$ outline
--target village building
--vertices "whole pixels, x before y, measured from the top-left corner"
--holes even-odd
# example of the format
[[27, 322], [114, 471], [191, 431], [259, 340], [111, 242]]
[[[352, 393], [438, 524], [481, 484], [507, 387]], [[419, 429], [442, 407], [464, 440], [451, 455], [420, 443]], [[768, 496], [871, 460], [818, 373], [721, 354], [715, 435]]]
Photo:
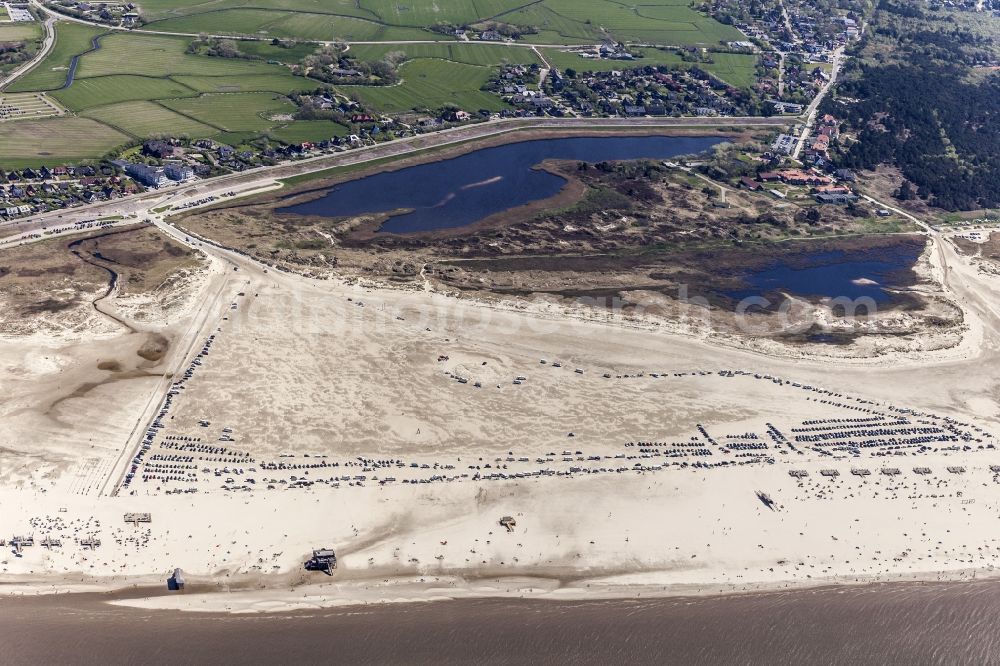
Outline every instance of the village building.
[[151, 187], [158, 187], [167, 183], [168, 179], [164, 167], [156, 167], [138, 163], [125, 162], [122, 166], [126, 174], [145, 185]]
[[830, 194], [822, 193], [816, 195], [817, 202], [823, 204], [828, 204], [843, 205], [853, 203], [857, 201], [859, 197], [852, 193], [838, 193]]
[[194, 172], [191, 166], [178, 162], [168, 162], [163, 166], [165, 176], [171, 180], [178, 181], [185, 181], [194, 178]]

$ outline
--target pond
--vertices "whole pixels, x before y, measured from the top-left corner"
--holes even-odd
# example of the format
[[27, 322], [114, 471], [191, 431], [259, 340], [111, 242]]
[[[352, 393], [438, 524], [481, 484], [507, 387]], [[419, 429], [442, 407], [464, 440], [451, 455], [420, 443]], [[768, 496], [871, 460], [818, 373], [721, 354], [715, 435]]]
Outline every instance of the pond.
[[553, 196], [563, 188], [565, 179], [534, 167], [548, 158], [590, 162], [641, 159], [663, 159], [705, 151], [725, 139], [717, 137], [614, 136], [610, 137], [578, 137], [527, 141], [481, 149], [458, 157], [373, 175], [340, 184], [318, 199], [278, 209], [279, 213], [341, 217], [398, 211], [383, 224], [379, 231], [397, 233], [423, 232], [469, 225], [497, 213]]
[[924, 247], [918, 243], [908, 243], [872, 250], [839, 250], [814, 252], [796, 255], [792, 261], [773, 263], [762, 268], [749, 271], [739, 276], [745, 286], [725, 292], [725, 296], [737, 301], [753, 297], [766, 297], [781, 292], [788, 293], [807, 298], [847, 298], [852, 300], [868, 298], [879, 304], [887, 303], [893, 298], [887, 287], [908, 285], [914, 280], [912, 268]]

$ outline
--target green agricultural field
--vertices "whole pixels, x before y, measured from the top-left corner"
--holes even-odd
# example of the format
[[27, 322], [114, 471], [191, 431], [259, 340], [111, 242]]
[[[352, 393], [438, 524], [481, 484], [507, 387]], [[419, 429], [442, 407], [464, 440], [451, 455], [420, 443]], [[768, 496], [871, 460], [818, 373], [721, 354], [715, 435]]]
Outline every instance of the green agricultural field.
[[245, 131], [241, 132], [223, 132], [211, 138], [220, 142], [231, 146], [237, 149], [245, 149], [250, 146], [251, 142], [261, 137], [261, 132], [257, 131]]
[[316, 81], [300, 76], [287, 74], [242, 75], [238, 76], [174, 76], [174, 80], [198, 91], [207, 93], [230, 92], [272, 92], [286, 94], [293, 92], [314, 90], [320, 84]]
[[359, 60], [369, 62], [381, 60], [390, 52], [402, 52], [410, 59], [427, 58], [437, 58], [467, 64], [485, 66], [493, 66], [505, 63], [514, 64], [541, 64], [540, 60], [531, 48], [480, 43], [468, 43], [438, 44], [426, 43], [399, 45], [393, 44], [353, 45], [348, 53]]
[[312, 43], [295, 43], [290, 47], [274, 46], [269, 41], [261, 40], [243, 40], [238, 42], [238, 48], [243, 53], [259, 57], [265, 60], [272, 60], [291, 65], [299, 63], [307, 56], [314, 53], [318, 47]]
[[126, 101], [166, 99], [195, 96], [199, 93], [238, 92], [274, 92], [283, 94], [315, 88], [315, 82], [292, 75], [286, 67], [241, 59], [226, 59], [185, 53], [189, 39], [129, 33], [106, 35], [101, 40], [101, 49], [80, 56], [77, 74], [71, 87], [52, 93], [55, 98], [74, 111]]
[[[131, 138], [165, 135], [247, 140], [273, 130], [292, 140], [299, 141], [330, 137], [347, 129], [334, 123], [301, 125], [287, 118], [271, 120], [274, 115], [290, 116], [296, 108], [284, 95], [296, 91], [314, 89], [318, 82], [291, 74], [286, 67], [257, 61], [216, 58], [185, 53], [189, 38], [131, 33], [109, 34], [101, 38], [101, 49], [80, 56], [77, 74], [72, 85], [50, 94], [67, 109], [81, 114], [85, 126], [102, 128], [95, 136], [103, 138], [96, 153], [85, 149], [94, 142], [82, 142], [78, 152], [52, 151], [54, 155], [97, 157]], [[67, 71], [60, 69], [57, 75], [35, 80], [59, 88], [65, 79]], [[83, 31], [76, 40], [76, 48], [87, 50], [90, 46], [91, 31]], [[68, 35], [77, 36], [71, 26], [59, 41], [65, 54], [71, 53]], [[23, 129], [30, 137], [36, 129], [20, 121], [7, 134], [13, 137], [15, 129]], [[73, 125], [45, 126], [74, 129]]]
[[[458, 23], [491, 17], [528, 4], [528, 0], [451, 0], [447, 2], [423, 0], [326, 0], [255, 0], [253, 7], [294, 12], [313, 12], [356, 17], [396, 25], [428, 25], [437, 22], [449, 21]], [[143, 14], [151, 20], [199, 14], [220, 9], [240, 8], [248, 4], [243, 0], [204, 0], [200, 2], [188, 0], [145, 0], [142, 4]]]
[[60, 88], [65, 84], [68, 68], [73, 57], [91, 48], [91, 42], [94, 37], [104, 33], [103, 29], [71, 22], [58, 22], [55, 27], [56, 31], [56, 41], [51, 52], [33, 69], [26, 75], [20, 78], [6, 89], [11, 92], [23, 92], [53, 90]]
[[[244, 0], [144, 0], [141, 6], [144, 16], [149, 20], [160, 20], [169, 18], [200, 14], [223, 9], [242, 8], [248, 3]], [[281, 10], [291, 12], [313, 12], [355, 17], [373, 20], [380, 19], [377, 15], [359, 6], [357, 0], [255, 0], [253, 4], [254, 8]]]
[[312, 14], [260, 9], [224, 9], [182, 18], [170, 19], [149, 24], [150, 29], [176, 32], [222, 34], [276, 37], [295, 37], [303, 39], [320, 40], [349, 39], [364, 40], [375, 39], [383, 27], [378, 23], [357, 18], [323, 14]]
[[418, 26], [422, 27], [442, 23], [461, 24], [487, 18], [526, 4], [524, 0], [449, 0], [447, 2], [431, 0], [359, 0], [359, 5], [377, 15], [381, 21], [391, 25]]
[[524, 6], [530, 4], [530, 0], [474, 0], [476, 12], [480, 18], [496, 18], [501, 21], [505, 20], [504, 14]]
[[9, 168], [77, 162], [83, 159], [96, 158], [128, 141], [129, 137], [107, 126], [90, 119], [69, 116], [42, 120], [27, 120], [0, 124], [0, 163]]
[[602, 40], [596, 37], [568, 37], [552, 30], [540, 30], [539, 32], [525, 35], [521, 41], [528, 44], [551, 45], [566, 45], [570, 46], [574, 45], [599, 44]]
[[268, 116], [294, 113], [296, 107], [288, 100], [270, 93], [232, 93], [230, 94], [209, 94], [196, 98], [185, 98], [173, 100], [165, 100], [161, 102], [166, 107], [201, 122], [229, 132], [262, 132], [270, 129], [282, 121], [269, 120]]
[[[15, 46], [21, 46], [16, 50], [26, 57], [33, 57], [41, 46], [43, 33], [41, 25], [36, 22], [22, 22], [20, 23], [0, 23], [0, 47], [11, 48]], [[0, 75], [5, 74], [19, 67], [21, 63], [5, 62], [0, 62]]]
[[271, 130], [268, 134], [275, 139], [288, 143], [299, 143], [307, 141], [317, 142], [330, 139], [336, 136], [344, 136], [348, 135], [348, 129], [342, 125], [331, 121], [295, 121], [286, 126]]
[[[298, 13], [324, 14], [362, 19], [391, 26], [425, 27], [440, 22], [446, 22], [459, 24], [476, 22], [528, 4], [528, 0], [308, 0], [255, 0], [252, 8], [276, 10], [291, 14]], [[185, 16], [203, 15], [212, 11], [242, 9], [246, 6], [245, 0], [213, 0], [193, 3], [185, 0], [149, 0], [142, 3], [143, 14], [150, 20], [158, 21]]]
[[748, 54], [720, 53], [712, 53], [708, 55], [714, 63], [701, 65], [705, 69], [730, 84], [737, 87], [748, 88], [756, 83], [755, 69], [758, 57]]
[[7, 42], [15, 42], [36, 40], [42, 38], [42, 29], [39, 23], [35, 22], [30, 23], [24, 22], [19, 23], [14, 23], [0, 24], [0, 43]]
[[604, 36], [598, 26], [575, 20], [562, 15], [552, 10], [545, 2], [529, 4], [524, 8], [507, 14], [501, 18], [505, 21], [514, 24], [531, 26], [546, 34], [545, 40], [538, 40], [529, 35], [529, 40], [538, 43], [591, 43], [600, 41]]
[[434, 59], [418, 59], [406, 63], [399, 68], [403, 80], [400, 84], [382, 87], [342, 86], [338, 88], [342, 93], [356, 97], [364, 103], [379, 110], [392, 113], [416, 109], [435, 109], [445, 105], [455, 105], [465, 110], [473, 112], [479, 109], [500, 110], [506, 105], [496, 95], [480, 90], [492, 74], [492, 68], [469, 65]]
[[634, 5], [614, 0], [258, 0], [249, 8], [243, 0], [216, 0], [194, 4], [180, 0], [153, 0], [142, 5], [150, 29], [190, 33], [236, 34], [316, 40], [382, 41], [416, 39], [448, 39], [440, 34], [431, 35], [425, 29], [440, 23], [459, 25], [480, 23], [493, 20], [534, 28], [541, 32], [526, 39], [538, 44], [591, 43], [610, 37], [617, 40], [665, 45], [717, 45], [721, 41], [741, 39], [740, 32], [692, 9], [689, 0], [646, 0]]
[[535, 26], [540, 30], [559, 35], [566, 40], [592, 41], [610, 34], [615, 40], [666, 45], [718, 45], [720, 41], [742, 39], [741, 34], [734, 28], [722, 24], [691, 9], [686, 0], [650, 0], [642, 5], [630, 6], [611, 0], [544, 0], [505, 15], [502, 19], [515, 24]]
[[[394, 113], [453, 105], [468, 111], [505, 109], [505, 103], [494, 94], [480, 90], [501, 63], [544, 64], [533, 48], [491, 43], [465, 43], [428, 29], [437, 24], [480, 24], [491, 20], [534, 28], [540, 32], [525, 37], [526, 44], [589, 44], [610, 38], [626, 42], [671, 45], [713, 45], [742, 38], [738, 31], [694, 11], [687, 0], [644, 0], [638, 5], [615, 0], [254, 0], [250, 7], [245, 0], [143, 0], [141, 4], [147, 30], [188, 33], [190, 37], [104, 29], [65, 21], [56, 23], [56, 46], [38, 66], [9, 86], [9, 92], [51, 91], [51, 97], [77, 116], [5, 124], [0, 130], [0, 160], [6, 163], [44, 158], [49, 162], [96, 157], [129, 140], [156, 135], [210, 136], [225, 141], [248, 141], [265, 133], [288, 143], [324, 139], [348, 131], [332, 121], [292, 121], [295, 107], [284, 95], [320, 87], [320, 82], [291, 74], [287, 66], [298, 63], [318, 48], [312, 41], [349, 40], [351, 57], [370, 62], [381, 60], [390, 52], [402, 51], [409, 60], [400, 67], [401, 82], [392, 86], [337, 86], [338, 91], [382, 112]], [[581, 71], [618, 69], [643, 65], [690, 66], [672, 51], [637, 47], [644, 57], [632, 62], [587, 60], [553, 47], [538, 48], [553, 67]], [[698, 65], [734, 86], [748, 87], [754, 82], [755, 55], [709, 54], [713, 62]], [[218, 58], [186, 52], [194, 36], [200, 33], [243, 35], [258, 38], [239, 42], [239, 50], [260, 60]], [[40, 24], [0, 25], [0, 42], [41, 38]], [[272, 38], [308, 40], [286, 48], [271, 44]], [[73, 84], [64, 88], [73, 57], [79, 56]], [[93, 38], [100, 36], [100, 48], [91, 51]], [[420, 41], [406, 44], [377, 43], [391, 41]]]
[[431, 33], [419, 29], [391, 26], [365, 19], [321, 13], [311, 13], [256, 9], [233, 9], [209, 12], [187, 17], [157, 21], [148, 25], [148, 29], [172, 32], [223, 34], [304, 39], [318, 41], [333, 41], [337, 40], [364, 41], [387, 39], [428, 39], [434, 37]]
[[191, 137], [208, 137], [220, 133], [216, 128], [170, 110], [154, 102], [146, 101], [129, 101], [86, 110], [83, 115], [102, 122], [130, 135], [141, 138], [159, 135], [177, 136], [184, 135]]
[[216, 58], [189, 54], [184, 52], [191, 39], [187, 38], [134, 33], [115, 33], [102, 38], [100, 49], [83, 55], [80, 59], [77, 76], [82, 78], [120, 74], [131, 74], [156, 77], [175, 75], [225, 76], [231, 75], [277, 73], [285, 71], [282, 67], [249, 60]]
[[198, 93], [191, 88], [169, 79], [129, 75], [117, 75], [78, 79], [68, 88], [52, 92], [52, 96], [69, 109], [75, 111], [127, 101], [190, 96], [194, 96]]

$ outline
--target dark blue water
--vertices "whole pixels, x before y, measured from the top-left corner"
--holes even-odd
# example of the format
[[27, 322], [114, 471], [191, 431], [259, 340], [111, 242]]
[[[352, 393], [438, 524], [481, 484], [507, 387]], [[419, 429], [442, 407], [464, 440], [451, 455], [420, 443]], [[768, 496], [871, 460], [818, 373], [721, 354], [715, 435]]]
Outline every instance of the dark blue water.
[[565, 182], [563, 178], [532, 168], [548, 158], [591, 162], [637, 159], [662, 159], [701, 152], [724, 140], [716, 137], [647, 137], [582, 137], [528, 141], [483, 149], [451, 159], [378, 174], [341, 184], [320, 199], [280, 209], [276, 212], [333, 217], [351, 216], [405, 209], [413, 211], [393, 216], [384, 223], [380, 231], [399, 233], [417, 232], [459, 227], [476, 222], [493, 214], [558, 194]]
[[747, 287], [726, 292], [726, 296], [736, 300], [782, 291], [805, 297], [845, 297], [852, 300], [867, 297], [880, 304], [890, 300], [891, 296], [885, 289], [900, 272], [911, 268], [923, 249], [919, 244], [906, 244], [873, 250], [845, 251], [826, 251], [796, 256], [794, 266], [775, 264], [740, 276]]
[[82, 53], [73, 56], [70, 63], [67, 73], [67, 77], [61, 89], [69, 88], [74, 82], [79, 60], [82, 56], [100, 49], [100, 39], [105, 35], [98, 35], [93, 38], [91, 43], [92, 47]]

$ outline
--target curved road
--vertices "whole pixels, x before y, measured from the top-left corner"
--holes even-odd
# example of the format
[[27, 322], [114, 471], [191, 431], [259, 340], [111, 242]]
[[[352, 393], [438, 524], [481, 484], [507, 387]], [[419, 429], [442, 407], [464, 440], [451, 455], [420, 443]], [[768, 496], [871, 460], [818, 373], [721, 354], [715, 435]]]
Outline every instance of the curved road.
[[55, 35], [54, 24], [56, 20], [50, 13], [46, 11], [49, 16], [43, 23], [45, 34], [42, 46], [32, 59], [23, 64], [0, 79], [0, 90], [2, 90], [8, 85], [31, 70], [45, 58], [51, 50], [55, 42]]

